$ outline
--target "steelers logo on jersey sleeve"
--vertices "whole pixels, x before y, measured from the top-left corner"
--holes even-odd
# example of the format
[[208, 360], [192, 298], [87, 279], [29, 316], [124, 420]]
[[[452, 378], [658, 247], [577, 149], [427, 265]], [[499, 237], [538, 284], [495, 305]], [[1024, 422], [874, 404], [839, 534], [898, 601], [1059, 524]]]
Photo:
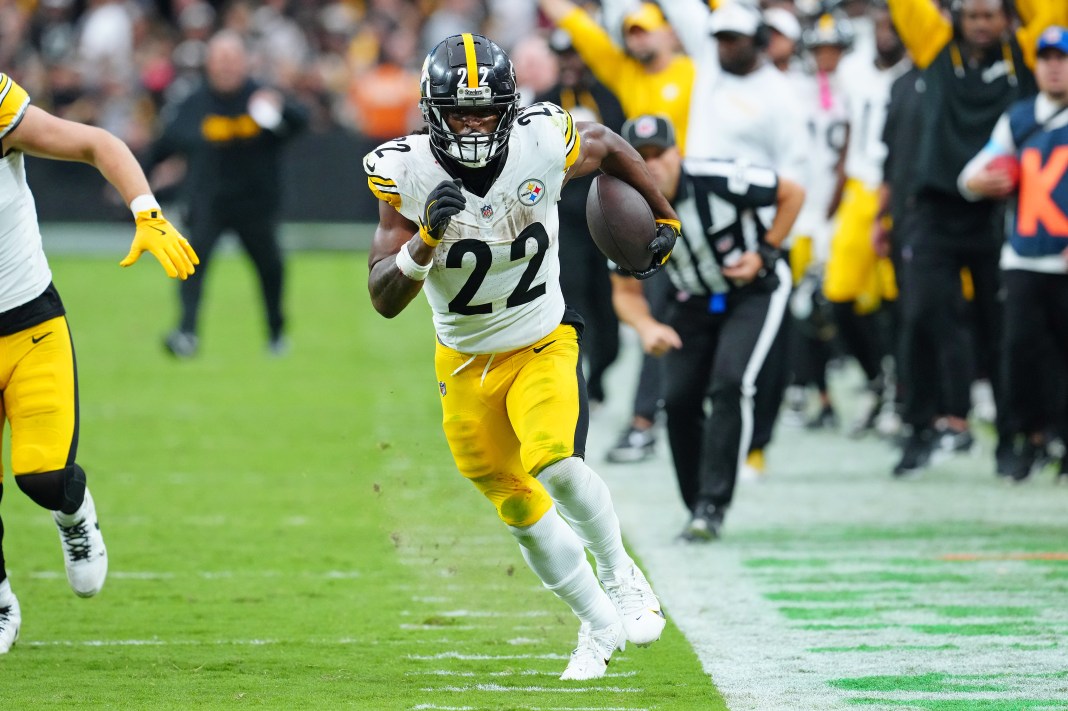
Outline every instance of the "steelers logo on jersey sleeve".
[[545, 186], [540, 180], [534, 179], [528, 179], [521, 184], [517, 191], [520, 202], [528, 206], [532, 206], [536, 204], [541, 200], [545, 193]]

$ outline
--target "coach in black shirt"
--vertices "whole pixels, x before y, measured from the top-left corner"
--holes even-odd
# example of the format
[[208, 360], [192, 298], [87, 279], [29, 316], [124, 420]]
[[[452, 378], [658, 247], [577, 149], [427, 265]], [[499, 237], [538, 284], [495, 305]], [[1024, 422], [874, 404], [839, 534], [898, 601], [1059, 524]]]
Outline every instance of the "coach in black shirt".
[[[645, 352], [663, 357], [664, 396], [668, 435], [683, 501], [692, 513], [682, 538], [693, 542], [718, 537], [752, 433], [755, 383], [785, 313], [791, 285], [790, 269], [776, 249], [793, 226], [805, 196], [801, 185], [778, 177], [771, 169], [752, 167], [735, 160], [687, 159], [684, 163], [676, 146], [672, 126], [664, 117], [647, 115], [626, 122], [621, 133], [640, 153], [682, 222], [682, 233], [666, 266], [674, 291], [665, 324], [653, 319], [638, 281], [613, 274], [614, 303], [620, 318], [638, 331]], [[755, 209], [772, 204], [777, 207], [771, 226], [763, 225]], [[705, 416], [705, 396], [711, 399], [711, 416]]]
[[[1000, 316], [997, 295], [999, 287], [998, 256], [1002, 237], [1000, 205], [992, 201], [968, 202], [959, 192], [956, 180], [965, 163], [982, 147], [999, 116], [1014, 101], [1035, 94], [1036, 84], [1019, 40], [1048, 20], [1039, 13], [1026, 27], [1013, 34], [1004, 0], [960, 0], [954, 3], [952, 20], [944, 18], [929, 0], [888, 0], [894, 23], [916, 66], [922, 71], [925, 109], [918, 127], [914, 231], [910, 230], [910, 245], [904, 250], [905, 284], [902, 337], [903, 341], [904, 421], [912, 427], [893, 475], [902, 477], [926, 465], [934, 449], [954, 452], [969, 449], [974, 441], [966, 421], [970, 408], [970, 386], [978, 366], [997, 385]], [[969, 309], [963, 306], [960, 272], [967, 267], [974, 285], [974, 299]], [[974, 345], [961, 335], [960, 322], [969, 316], [974, 319]], [[1052, 2], [1035, 6], [1048, 12], [1059, 3]]]
[[197, 327], [201, 293], [214, 248], [224, 230], [233, 230], [257, 268], [266, 314], [270, 352], [280, 356], [286, 348], [282, 307], [283, 261], [276, 233], [280, 201], [280, 162], [283, 143], [306, 125], [306, 112], [298, 105], [283, 98], [277, 91], [261, 87], [249, 78], [249, 61], [241, 36], [224, 30], [213, 37], [208, 46], [205, 84], [177, 106], [152, 150], [150, 162], [155, 164], [174, 154], [185, 156], [188, 166], [183, 188], [188, 208], [187, 234], [202, 261], [195, 277], [180, 284], [181, 316], [178, 328], [166, 337], [165, 346], [177, 357], [192, 357], [198, 349]]

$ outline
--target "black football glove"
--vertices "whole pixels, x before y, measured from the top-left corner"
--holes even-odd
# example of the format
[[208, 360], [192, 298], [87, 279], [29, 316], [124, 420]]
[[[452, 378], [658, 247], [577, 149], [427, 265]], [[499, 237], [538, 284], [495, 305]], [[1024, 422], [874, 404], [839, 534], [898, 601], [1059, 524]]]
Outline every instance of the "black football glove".
[[430, 193], [425, 204], [424, 213], [420, 220], [420, 236], [430, 247], [436, 247], [440, 242], [453, 216], [463, 211], [466, 206], [466, 201], [460, 190], [462, 182], [457, 179], [441, 181]]
[[680, 233], [680, 223], [673, 220], [658, 220], [656, 235], [647, 248], [653, 256], [652, 265], [646, 269], [638, 271], [631, 271], [617, 266], [617, 272], [624, 275], [633, 277], [640, 280], [646, 279], [659, 272], [668, 259]]

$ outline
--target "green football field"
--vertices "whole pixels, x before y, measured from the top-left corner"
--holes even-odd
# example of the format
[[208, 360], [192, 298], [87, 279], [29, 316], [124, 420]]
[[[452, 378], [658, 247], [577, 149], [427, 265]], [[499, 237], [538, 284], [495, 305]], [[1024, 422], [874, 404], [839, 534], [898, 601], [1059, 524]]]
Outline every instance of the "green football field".
[[[98, 598], [79, 600], [68, 589], [54, 525], [8, 478], [2, 508], [8, 569], [24, 615], [20, 642], [0, 660], [0, 709], [154, 708], [562, 711], [1051, 711], [1068, 709], [1068, 486], [1055, 486], [1050, 470], [1020, 487], [994, 479], [986, 434], [978, 455], [950, 460], [904, 482], [888, 477], [896, 453], [885, 442], [779, 427], [764, 483], [740, 485], [721, 542], [687, 547], [674, 539], [685, 522], [664, 441], [652, 461], [613, 468], [602, 458], [628, 414], [634, 347], [610, 375], [609, 405], [593, 415], [588, 458], [613, 491], [626, 538], [664, 602], [670, 625], [656, 646], [617, 653], [604, 680], [566, 684], [557, 679], [574, 644], [578, 621], [530, 573], [492, 507], [455, 473], [441, 430], [429, 312], [422, 297], [394, 321], [377, 316], [367, 298], [365, 254], [301, 252], [291, 256], [287, 299], [294, 350], [282, 360], [267, 357], [258, 297], [249, 263], [232, 255], [217, 260], [207, 287], [200, 358], [176, 363], [159, 344], [176, 317], [175, 289], [150, 257], [129, 270], [116, 267], [119, 257], [51, 257], [56, 283], [67, 304], [80, 370], [82, 424], [79, 460], [88, 472], [110, 556], [109, 580]], [[857, 381], [848, 371], [832, 375], [835, 394], [846, 404]]]
[[54, 524], [7, 479], [2, 510], [9, 575], [24, 612], [20, 641], [0, 662], [0, 706], [6, 709], [88, 708], [465, 709], [719, 709], [724, 705], [690, 645], [673, 625], [655, 647], [618, 652], [604, 680], [567, 684], [557, 679], [575, 642], [578, 621], [530, 573], [492, 507], [455, 473], [443, 436], [432, 364], [433, 337], [424, 300], [391, 322], [376, 315], [367, 298], [364, 254], [297, 255], [290, 261], [288, 303], [293, 350], [286, 359], [267, 358], [258, 298], [249, 264], [236, 256], [216, 261], [207, 290], [200, 359], [179, 363], [165, 356], [159, 341], [175, 320], [176, 294], [151, 256], [126, 271], [113, 259], [52, 257], [55, 281], [67, 305], [80, 373], [81, 423], [79, 461], [87, 471], [109, 552], [109, 580], [98, 598], [78, 600], [68, 588]]

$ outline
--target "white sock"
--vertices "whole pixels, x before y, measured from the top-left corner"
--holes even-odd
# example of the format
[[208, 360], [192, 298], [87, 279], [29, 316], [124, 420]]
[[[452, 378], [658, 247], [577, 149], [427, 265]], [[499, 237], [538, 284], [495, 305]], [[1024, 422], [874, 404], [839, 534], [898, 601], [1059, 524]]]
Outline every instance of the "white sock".
[[576, 532], [586, 548], [592, 553], [597, 565], [597, 575], [600, 580], [608, 581], [628, 570], [632, 562], [622, 543], [619, 521], [614, 509], [608, 487], [597, 473], [578, 457], [569, 457], [545, 468], [538, 476], [539, 481], [546, 487], [561, 515]]
[[509, 526], [510, 531], [519, 544], [524, 558], [531, 569], [548, 589], [552, 591], [567, 604], [581, 621], [590, 623], [593, 628], [604, 627], [618, 620], [618, 615], [612, 603], [603, 590], [588, 563], [581, 542], [575, 533], [558, 515], [555, 508], [551, 508], [536, 523], [524, 528]]
[[16, 599], [10, 585], [9, 578], [6, 577], [0, 584], [0, 608], [7, 607]]

